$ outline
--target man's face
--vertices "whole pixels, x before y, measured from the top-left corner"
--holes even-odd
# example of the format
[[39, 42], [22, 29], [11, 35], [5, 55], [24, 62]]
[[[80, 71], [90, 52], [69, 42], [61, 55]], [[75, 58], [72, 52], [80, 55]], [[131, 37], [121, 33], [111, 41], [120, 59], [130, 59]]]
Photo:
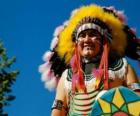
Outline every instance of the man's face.
[[81, 55], [82, 56], [90, 59], [91, 57], [91, 59], [97, 55], [100, 51], [102, 49], [101, 44], [101, 37], [100, 33], [96, 30], [90, 29], [83, 31], [79, 34], [77, 41], [78, 41], [78, 45], [79, 51]]

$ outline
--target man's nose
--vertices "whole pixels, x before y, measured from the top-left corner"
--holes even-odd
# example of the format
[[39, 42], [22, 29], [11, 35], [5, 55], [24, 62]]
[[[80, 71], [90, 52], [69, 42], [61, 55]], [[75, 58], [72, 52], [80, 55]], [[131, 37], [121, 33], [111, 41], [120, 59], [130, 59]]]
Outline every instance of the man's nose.
[[91, 38], [87, 33], [84, 40], [87, 41]]

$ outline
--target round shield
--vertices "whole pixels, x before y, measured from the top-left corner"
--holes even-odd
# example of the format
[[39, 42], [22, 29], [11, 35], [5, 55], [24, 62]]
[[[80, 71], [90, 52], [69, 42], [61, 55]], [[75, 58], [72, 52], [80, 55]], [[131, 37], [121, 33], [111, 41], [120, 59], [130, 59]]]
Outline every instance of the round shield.
[[111, 89], [103, 94], [103, 95], [96, 100], [93, 106], [92, 113], [92, 115], [90, 116], [140, 116], [140, 96], [139, 96], [131, 90], [125, 87], [121, 87], [123, 86], [120, 87]]

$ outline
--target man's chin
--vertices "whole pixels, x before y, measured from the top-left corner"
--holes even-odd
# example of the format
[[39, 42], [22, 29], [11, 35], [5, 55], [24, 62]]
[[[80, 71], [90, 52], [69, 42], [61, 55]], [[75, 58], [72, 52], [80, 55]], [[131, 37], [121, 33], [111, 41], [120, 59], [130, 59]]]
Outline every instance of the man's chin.
[[94, 56], [95, 55], [91, 52], [85, 52], [87, 53], [83, 54], [83, 57], [89, 58], [93, 58]]

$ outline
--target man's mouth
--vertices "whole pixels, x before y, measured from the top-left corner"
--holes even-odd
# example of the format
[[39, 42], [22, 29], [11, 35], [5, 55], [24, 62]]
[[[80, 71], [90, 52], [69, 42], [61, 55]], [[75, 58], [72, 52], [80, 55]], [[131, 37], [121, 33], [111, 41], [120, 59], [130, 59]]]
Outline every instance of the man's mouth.
[[91, 47], [91, 45], [89, 44], [84, 44], [84, 47]]
[[84, 48], [91, 49], [91, 48], [95, 48], [95, 45], [93, 44], [94, 45], [86, 44], [85, 43]]

